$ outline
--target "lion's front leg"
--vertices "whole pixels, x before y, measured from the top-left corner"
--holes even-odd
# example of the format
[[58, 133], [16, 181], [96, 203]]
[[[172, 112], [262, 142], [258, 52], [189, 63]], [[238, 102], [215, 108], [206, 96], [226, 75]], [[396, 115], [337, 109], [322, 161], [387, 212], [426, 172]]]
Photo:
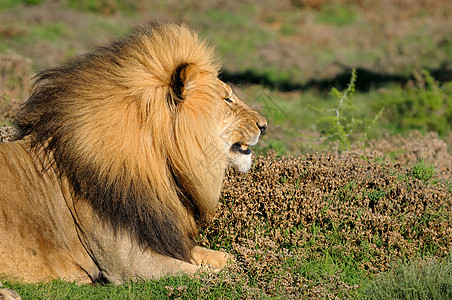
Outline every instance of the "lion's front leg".
[[203, 247], [195, 246], [192, 250], [191, 254], [194, 261], [193, 263], [197, 265], [208, 265], [218, 269], [222, 269], [230, 263], [234, 261], [233, 255], [224, 252], [212, 250]]

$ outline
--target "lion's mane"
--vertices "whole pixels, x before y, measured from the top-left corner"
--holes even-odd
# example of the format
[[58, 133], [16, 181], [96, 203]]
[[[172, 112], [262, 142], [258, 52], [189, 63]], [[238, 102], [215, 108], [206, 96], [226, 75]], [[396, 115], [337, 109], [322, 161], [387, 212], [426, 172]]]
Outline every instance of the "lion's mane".
[[[76, 201], [87, 201], [102, 220], [112, 225], [117, 234], [127, 233], [144, 248], [150, 248], [158, 253], [189, 262], [193, 235], [196, 231], [196, 220], [212, 213], [217, 205], [224, 172], [222, 166], [206, 172], [199, 166], [212, 158], [203, 152], [203, 146], [214, 143], [213, 147], [220, 147], [216, 121], [215, 106], [210, 102], [218, 95], [214, 84], [208, 79], [216, 77], [220, 66], [213, 49], [186, 27], [172, 24], [158, 24], [141, 28], [130, 36], [65, 64], [38, 74], [31, 95], [18, 114], [15, 122], [21, 137], [30, 136], [34, 151], [44, 151], [51, 162], [47, 167], [56, 169], [61, 178], [67, 178]], [[192, 96], [196, 101], [187, 97], [185, 91], [190, 77], [198, 74], [211, 74], [197, 88], [201, 91]]]

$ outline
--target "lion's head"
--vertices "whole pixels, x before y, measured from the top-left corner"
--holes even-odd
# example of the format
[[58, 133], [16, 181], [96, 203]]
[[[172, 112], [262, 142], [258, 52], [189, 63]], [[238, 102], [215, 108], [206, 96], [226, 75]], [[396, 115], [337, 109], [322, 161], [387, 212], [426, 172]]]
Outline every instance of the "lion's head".
[[164, 23], [142, 28], [131, 36], [76, 59], [62, 66], [44, 71], [38, 75], [30, 97], [19, 113], [15, 123], [23, 137], [30, 136], [35, 151], [45, 151], [52, 162], [52, 167], [69, 182], [76, 201], [88, 201], [103, 220], [112, 225], [117, 232], [127, 232], [144, 247], [149, 247], [159, 253], [188, 261], [192, 235], [196, 232], [195, 219], [211, 213], [216, 209], [226, 166], [231, 165], [242, 171], [247, 171], [251, 164], [251, 152], [247, 146], [255, 145], [266, 126], [265, 119], [242, 102], [233, 94], [231, 88], [216, 77], [220, 66], [212, 48], [186, 27]]

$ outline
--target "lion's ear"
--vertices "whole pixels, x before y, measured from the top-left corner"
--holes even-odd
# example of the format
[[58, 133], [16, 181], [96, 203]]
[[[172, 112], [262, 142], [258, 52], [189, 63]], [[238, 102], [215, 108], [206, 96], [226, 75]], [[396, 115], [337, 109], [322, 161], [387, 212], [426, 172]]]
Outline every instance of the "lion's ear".
[[184, 63], [179, 65], [175, 70], [171, 78], [170, 86], [171, 92], [170, 90], [171, 96], [172, 105], [176, 105], [181, 101], [185, 100], [186, 94], [186, 90], [187, 86], [192, 79], [199, 73], [199, 69], [196, 65]]

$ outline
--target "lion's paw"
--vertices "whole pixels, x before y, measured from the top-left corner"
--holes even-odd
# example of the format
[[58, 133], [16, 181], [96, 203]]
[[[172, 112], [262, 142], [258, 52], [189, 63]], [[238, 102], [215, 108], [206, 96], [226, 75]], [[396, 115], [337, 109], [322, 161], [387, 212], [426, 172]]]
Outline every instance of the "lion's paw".
[[[0, 300], [20, 300], [22, 299], [19, 294], [15, 291], [11, 289], [7, 288], [0, 288]], [[3, 286], [1, 282], [0, 283], [0, 287], [2, 287]]]
[[201, 247], [194, 247], [192, 251], [192, 256], [195, 264], [200, 265], [208, 265], [216, 269], [221, 270], [229, 264], [234, 262], [235, 260], [234, 256], [230, 254], [223, 252], [219, 251], [211, 250]]

